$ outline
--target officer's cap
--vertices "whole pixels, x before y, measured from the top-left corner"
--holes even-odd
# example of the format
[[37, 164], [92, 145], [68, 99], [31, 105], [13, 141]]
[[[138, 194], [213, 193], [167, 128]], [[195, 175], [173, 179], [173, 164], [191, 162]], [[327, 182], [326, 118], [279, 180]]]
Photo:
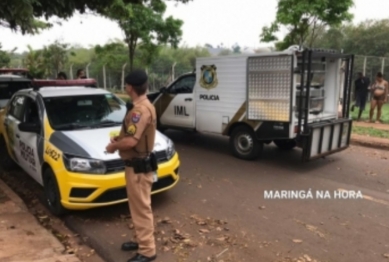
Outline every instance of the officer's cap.
[[140, 69], [135, 69], [137, 70], [134, 70], [127, 75], [125, 79], [126, 84], [135, 86], [139, 86], [144, 84], [148, 79], [148, 77], [145, 71]]

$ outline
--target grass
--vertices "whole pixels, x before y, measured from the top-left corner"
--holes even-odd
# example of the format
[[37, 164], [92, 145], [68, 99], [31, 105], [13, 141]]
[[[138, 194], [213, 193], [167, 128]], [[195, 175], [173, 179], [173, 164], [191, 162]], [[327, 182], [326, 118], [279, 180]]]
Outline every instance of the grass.
[[352, 131], [353, 134], [369, 136], [373, 137], [384, 138], [389, 139], [389, 131], [385, 130], [382, 130], [369, 127], [363, 127], [353, 126]]
[[[386, 124], [389, 124], [389, 105], [387, 102], [382, 108], [381, 120]], [[368, 121], [369, 119], [370, 108], [370, 104], [371, 103], [367, 102], [364, 110], [361, 117], [361, 120], [366, 121], [364, 120]], [[354, 112], [350, 112], [353, 120], [356, 120], [358, 116], [359, 108], [355, 107]], [[375, 109], [375, 114], [373, 115], [373, 119], [375, 122], [376, 117], [377, 109]]]

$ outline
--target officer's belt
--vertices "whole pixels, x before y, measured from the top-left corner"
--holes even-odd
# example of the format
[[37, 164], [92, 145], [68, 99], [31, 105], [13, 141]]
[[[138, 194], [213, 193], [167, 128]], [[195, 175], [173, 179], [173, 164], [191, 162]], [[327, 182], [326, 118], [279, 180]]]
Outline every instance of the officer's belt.
[[141, 157], [139, 158], [135, 159], [137, 160], [124, 160], [124, 162], [125, 166], [130, 167], [134, 167], [134, 165], [135, 161], [139, 162], [141, 159], [145, 159], [147, 157]]
[[124, 160], [124, 162], [125, 166], [129, 167], [133, 167], [134, 165], [134, 161], [132, 160]]

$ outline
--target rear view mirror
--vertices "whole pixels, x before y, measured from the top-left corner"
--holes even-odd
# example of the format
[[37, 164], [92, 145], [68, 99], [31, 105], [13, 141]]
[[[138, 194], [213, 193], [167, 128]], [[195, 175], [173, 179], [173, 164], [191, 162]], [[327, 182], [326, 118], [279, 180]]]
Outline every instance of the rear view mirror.
[[25, 132], [31, 133], [35, 133], [39, 134], [41, 130], [39, 123], [20, 123], [18, 126], [20, 131]]

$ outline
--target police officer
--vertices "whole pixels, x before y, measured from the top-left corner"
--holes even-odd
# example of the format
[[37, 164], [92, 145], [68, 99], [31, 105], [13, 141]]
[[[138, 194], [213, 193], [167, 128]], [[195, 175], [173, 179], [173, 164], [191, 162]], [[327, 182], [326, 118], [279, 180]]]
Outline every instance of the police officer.
[[146, 95], [147, 87], [147, 74], [142, 70], [135, 70], [128, 74], [125, 79], [126, 87], [126, 93], [131, 97], [133, 105], [127, 107], [128, 111], [125, 117], [119, 136], [111, 138], [111, 142], [106, 148], [106, 152], [113, 153], [118, 150], [121, 157], [125, 163], [125, 173], [127, 193], [130, 211], [135, 231], [137, 242], [127, 242], [122, 245], [122, 250], [127, 251], [133, 251], [137, 250], [137, 254], [127, 262], [148, 262], [156, 259], [156, 248], [154, 236], [154, 228], [153, 215], [151, 207], [151, 190], [153, 182], [153, 174], [157, 167], [155, 156], [150, 152], [153, 151], [156, 129], [156, 114], [154, 106], [148, 99]]

